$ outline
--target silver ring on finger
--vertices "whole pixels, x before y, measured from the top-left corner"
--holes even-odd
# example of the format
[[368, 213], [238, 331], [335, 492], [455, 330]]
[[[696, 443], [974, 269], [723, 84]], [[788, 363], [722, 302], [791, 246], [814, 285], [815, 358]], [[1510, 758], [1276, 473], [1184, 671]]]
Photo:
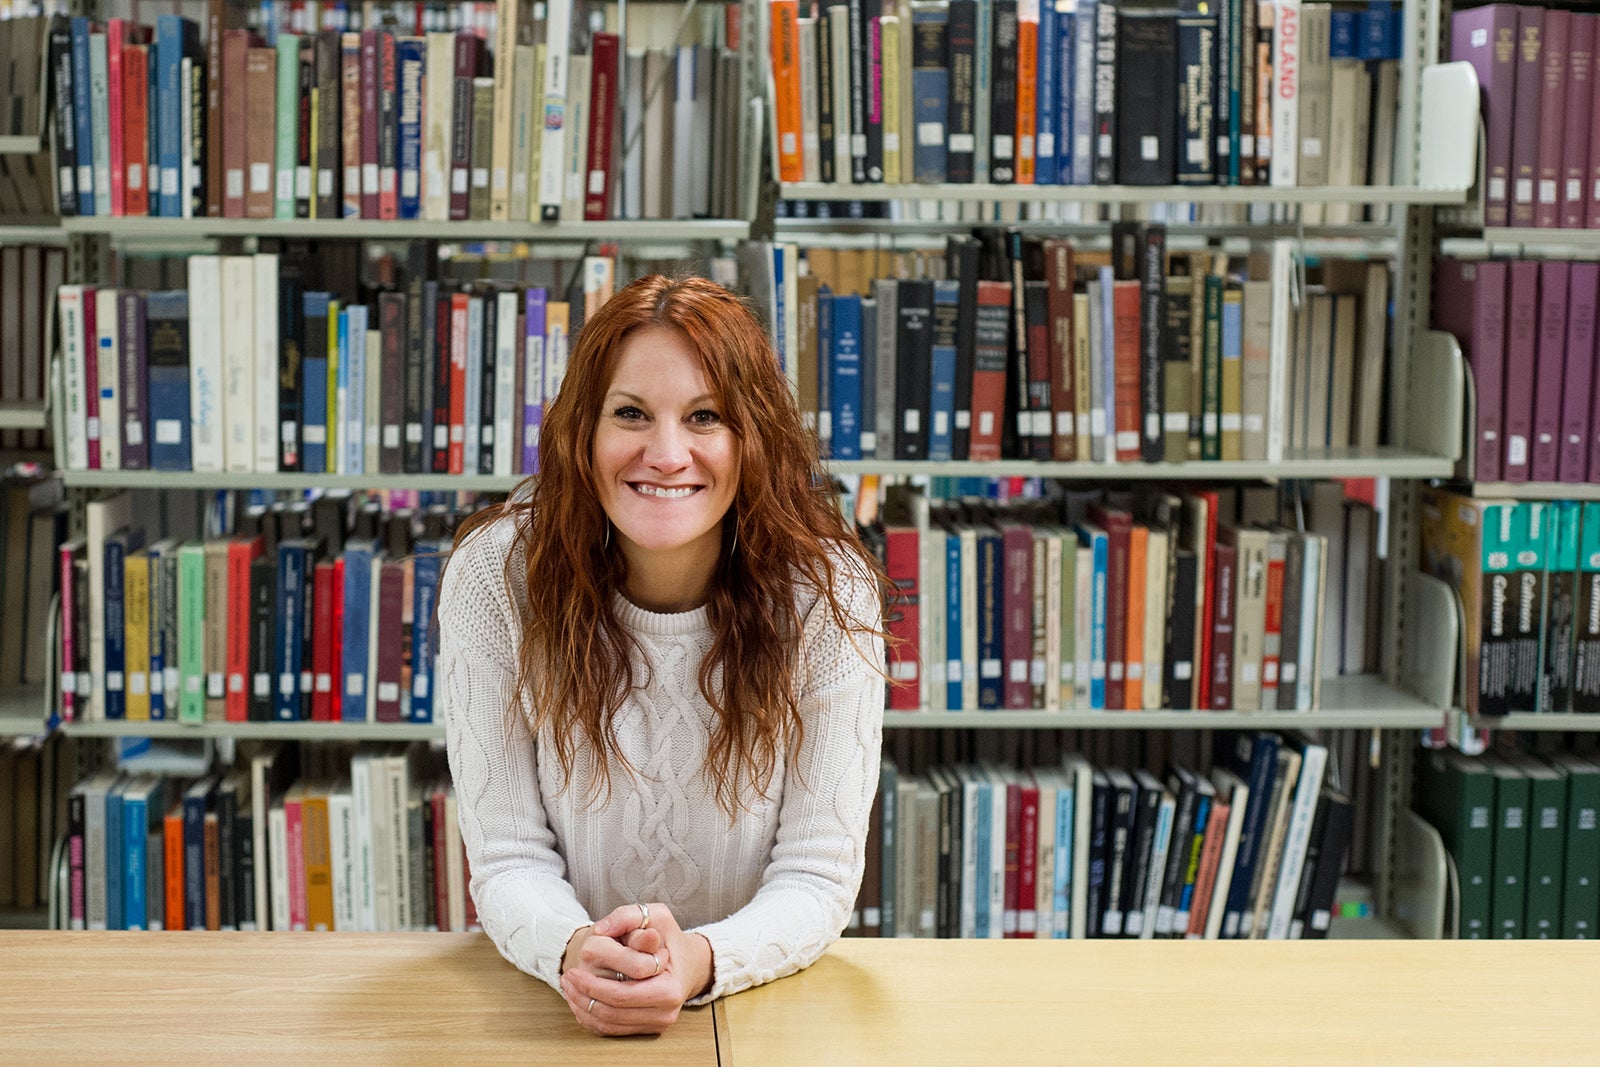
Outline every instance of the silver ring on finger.
[[652, 953], [652, 957], [655, 963], [655, 968], [651, 977], [654, 977], [660, 974], [661, 966], [658, 954]]
[[591, 1014], [592, 1014], [596, 1002], [596, 998], [592, 997], [591, 998], [588, 1005], [586, 1011]]
[[617, 982], [623, 982], [628, 980], [628, 976], [619, 970], [615, 972]]
[[641, 909], [642, 917], [639, 929], [643, 930], [648, 928], [650, 924], [650, 912], [647, 904], [640, 902], [637, 906]]

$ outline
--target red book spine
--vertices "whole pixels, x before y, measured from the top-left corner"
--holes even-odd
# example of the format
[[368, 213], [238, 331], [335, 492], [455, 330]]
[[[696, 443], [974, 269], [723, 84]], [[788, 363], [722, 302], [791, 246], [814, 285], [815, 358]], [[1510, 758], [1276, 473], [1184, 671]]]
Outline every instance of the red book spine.
[[1540, 264], [1536, 261], [1515, 261], [1510, 264], [1509, 302], [1506, 311], [1504, 397], [1504, 481], [1527, 482], [1530, 476], [1530, 449], [1533, 427], [1533, 398], [1539, 328], [1539, 304], [1538, 281]]
[[1142, 459], [1141, 440], [1142, 403], [1141, 396], [1141, 284], [1136, 280], [1118, 280], [1113, 282], [1114, 358], [1115, 402], [1114, 422], [1117, 462], [1138, 462]]
[[122, 55], [122, 91], [123, 169], [124, 175], [122, 213], [129, 216], [143, 216], [148, 214], [148, 44], [130, 44], [124, 48]]
[[1560, 222], [1560, 201], [1559, 190], [1562, 166], [1562, 136], [1566, 121], [1566, 104], [1570, 13], [1565, 10], [1546, 10], [1541, 61], [1542, 69], [1540, 111], [1540, 124], [1538, 134], [1535, 224], [1542, 228], [1556, 228]]
[[1269, 710], [1277, 708], [1277, 693], [1282, 652], [1281, 645], [1285, 567], [1284, 546], [1280, 544], [1275, 548], [1269, 547], [1268, 556], [1264, 621], [1260, 709]]
[[376, 691], [375, 720], [381, 722], [399, 722], [401, 717], [402, 614], [403, 609], [404, 569], [401, 561], [385, 560], [379, 571], [378, 617], [376, 626], [377, 642], [377, 676], [373, 683]]
[[467, 327], [469, 296], [464, 293], [454, 293], [451, 298], [450, 388], [448, 466], [448, 474], [462, 474], [464, 462], [465, 403], [467, 347]]
[[330, 721], [333, 686], [332, 660], [333, 612], [327, 609], [333, 595], [333, 563], [325, 560], [316, 563], [313, 569], [313, 601], [318, 607], [314, 615], [313, 625], [311, 717], [312, 721]]
[[595, 35], [592, 42], [592, 62], [588, 143], [588, 157], [584, 214], [585, 220], [603, 221], [609, 218], [613, 192], [614, 146], [616, 135], [616, 90], [618, 75], [620, 44], [617, 34], [603, 32]]
[[1211, 570], [1215, 574], [1213, 632], [1211, 655], [1210, 700], [1209, 707], [1218, 710], [1231, 710], [1233, 698], [1232, 662], [1235, 616], [1235, 577], [1237, 549], [1230, 544], [1215, 542]]
[[344, 631], [344, 583], [345, 561], [342, 555], [333, 561], [331, 600], [332, 627], [328, 643], [330, 647], [330, 659], [329, 674], [333, 684], [330, 699], [330, 718], [339, 719], [336, 700], [339, 689], [338, 680], [343, 679], [342, 639]]
[[1075, 376], [1073, 372], [1074, 338], [1074, 258], [1071, 243], [1065, 240], [1047, 240], [1045, 244], [1047, 291], [1047, 313], [1049, 337], [1049, 378], [1050, 382], [1052, 457], [1057, 462], [1071, 462], [1077, 459], [1075, 423]]
[[1600, 15], [1573, 12], [1570, 23], [1567, 56], [1567, 90], [1564, 110], [1565, 126], [1562, 142], [1562, 159], [1560, 201], [1560, 225], [1564, 228], [1582, 228], [1585, 223], [1584, 181], [1587, 167], [1593, 104], [1593, 67], [1596, 28]]
[[885, 569], [895, 588], [888, 629], [893, 640], [888, 657], [890, 677], [889, 708], [893, 710], [917, 711], [921, 704], [919, 651], [920, 631], [920, 563], [918, 530], [907, 527], [890, 527], [885, 534]]
[[1003, 706], [1008, 709], [1026, 710], [1033, 706], [1030, 678], [1033, 627], [1032, 574], [1033, 537], [1031, 527], [1019, 524], [1007, 524], [1002, 527], [1002, 616], [1003, 620], [1002, 641], [1005, 669], [1003, 692]]
[[98, 336], [96, 290], [85, 286], [82, 295], [83, 349], [85, 356], [85, 412], [88, 468], [93, 470], [101, 468], [100, 443], [101, 435], [99, 401]]
[[[387, 30], [379, 33], [379, 82], [381, 99], [391, 102], [385, 110], [380, 104], [379, 121], [398, 122], [398, 109], [393, 105], [397, 98], [397, 64], [395, 52], [395, 35]], [[395, 163], [385, 158], [382, 147], [385, 136], [389, 136], [391, 145], [398, 142], [398, 132], [380, 130], [378, 210], [378, 217], [387, 220], [398, 219], [398, 190], [396, 178], [397, 172]]]
[[1020, 877], [1022, 804], [1020, 783], [1012, 781], [1004, 785], [1006, 801], [1006, 830], [1004, 856], [1004, 901], [1002, 917], [1002, 937], [1014, 939], [1018, 936], [1020, 907], [1021, 881]]
[[248, 540], [239, 539], [230, 543], [228, 551], [228, 585], [230, 590], [245, 591], [229, 597], [225, 649], [225, 721], [244, 722], [248, 720], [252, 607], [250, 595], [252, 562], [264, 552], [261, 538]]
[[795, 0], [771, 0], [770, 62], [774, 81], [774, 119], [778, 141], [779, 180], [790, 182], [800, 182], [803, 176], [802, 115], [799, 28], [797, 22], [800, 7]]
[[1515, 65], [1514, 118], [1512, 137], [1510, 225], [1514, 227], [1533, 227], [1536, 221], [1536, 188], [1539, 160], [1540, 115], [1543, 77], [1542, 48], [1545, 11], [1541, 8], [1519, 7], [1518, 12], [1518, 32]]
[[1190, 911], [1190, 919], [1186, 934], [1188, 938], [1203, 938], [1219, 870], [1227, 824], [1231, 811], [1231, 804], [1219, 798], [1209, 812]]
[[1213, 491], [1199, 491], [1194, 494], [1206, 501], [1206, 518], [1198, 553], [1200, 559], [1206, 563], [1202, 597], [1197, 616], [1195, 661], [1197, 673], [1197, 683], [1194, 692], [1194, 708], [1210, 708], [1210, 693], [1212, 674], [1212, 658], [1213, 628], [1216, 606], [1216, 578], [1215, 555], [1217, 519], [1219, 496]]
[[115, 216], [125, 215], [125, 146], [124, 139], [127, 135], [124, 104], [124, 47], [127, 40], [127, 20], [122, 18], [110, 18], [107, 24], [107, 41], [108, 109], [111, 213]]
[[444, 787], [438, 787], [429, 795], [429, 803], [433, 813], [432, 825], [433, 837], [429, 850], [429, 856], [434, 872], [435, 911], [437, 918], [437, 926], [440, 931], [450, 931], [454, 929], [450, 924], [448, 863], [445, 797]]
[[1563, 392], [1566, 379], [1566, 343], [1568, 328], [1568, 293], [1570, 282], [1570, 263], [1552, 260], [1540, 263], [1540, 312], [1530, 480], [1544, 482], [1555, 482], [1559, 477]]
[[1513, 123], [1513, 93], [1516, 77], [1517, 27], [1517, 9], [1509, 4], [1496, 4], [1455, 13], [1452, 18], [1452, 59], [1470, 61], [1477, 72], [1485, 124], [1485, 226], [1502, 227], [1509, 225]]
[[246, 64], [250, 42], [249, 30], [234, 29], [226, 31], [223, 49], [223, 67], [224, 73], [223, 106], [225, 117], [222, 132], [223, 164], [223, 216], [229, 218], [245, 218], [245, 200], [248, 120], [247, 115]]
[[362, 30], [361, 35], [361, 85], [360, 100], [361, 218], [379, 219], [378, 126], [379, 56], [376, 30]]
[[1038, 921], [1037, 909], [1038, 875], [1039, 796], [1036, 784], [1021, 787], [1021, 818], [1019, 830], [1019, 891], [1017, 937], [1027, 939], [1036, 938]]
[[1127, 592], [1129, 547], [1132, 519], [1129, 513], [1095, 505], [1090, 508], [1090, 519], [1107, 532], [1106, 627], [1106, 669], [1105, 708], [1121, 710], [1124, 706], [1124, 681], [1127, 627]]
[[303, 931], [307, 929], [307, 908], [302, 801], [298, 796], [286, 796], [283, 804], [286, 824], [287, 858], [287, 878], [289, 891], [290, 931]]
[[972, 390], [969, 459], [973, 461], [998, 461], [1001, 457], [1001, 434], [1005, 403], [1011, 308], [1011, 286], [1009, 282], [979, 281], [977, 289], [976, 333]]

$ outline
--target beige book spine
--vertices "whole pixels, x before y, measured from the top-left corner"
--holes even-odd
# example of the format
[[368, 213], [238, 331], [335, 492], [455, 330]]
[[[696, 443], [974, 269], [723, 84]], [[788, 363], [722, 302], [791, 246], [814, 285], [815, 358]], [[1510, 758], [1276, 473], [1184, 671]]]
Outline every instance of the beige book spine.
[[902, 144], [908, 144], [901, 124], [902, 66], [900, 22], [899, 16], [884, 15], [881, 19], [882, 148], [883, 162], [883, 179], [886, 184], [897, 184], [905, 180], [902, 174]]
[[489, 167], [489, 219], [496, 221], [510, 220], [511, 185], [510, 181], [513, 139], [513, 92], [515, 81], [512, 64], [514, 60], [523, 5], [521, 0], [496, 0], [496, 24], [492, 102], [492, 138]]

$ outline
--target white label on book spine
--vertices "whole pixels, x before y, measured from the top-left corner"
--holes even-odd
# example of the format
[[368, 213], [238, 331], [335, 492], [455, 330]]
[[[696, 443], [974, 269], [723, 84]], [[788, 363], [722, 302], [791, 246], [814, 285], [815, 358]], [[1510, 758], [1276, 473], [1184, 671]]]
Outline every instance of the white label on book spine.
[[1191, 138], [1186, 141], [1186, 162], [1191, 165], [1203, 165], [1206, 161], [1206, 149], [1203, 138]]
[[1152, 135], [1147, 135], [1140, 138], [1140, 151], [1142, 160], [1150, 162], [1157, 162], [1160, 158], [1160, 144], [1159, 137]]
[[320, 672], [315, 674], [314, 685], [314, 691], [318, 693], [329, 693], [332, 689], [332, 682], [331, 675], [327, 672]]
[[1142, 661], [1137, 661], [1126, 664], [1126, 679], [1129, 681], [1137, 681], [1143, 679], [1143, 665]]
[[920, 420], [920, 409], [914, 408], [907, 408], [904, 413], [903, 426], [904, 432], [914, 434], [920, 432], [921, 423]]
[[863, 452], [875, 452], [877, 447], [876, 436], [874, 431], [862, 430], [860, 437], [860, 447]]
[[[1488, 184], [1488, 198], [1492, 200], [1504, 200], [1507, 194], [1505, 177], [1490, 177]], [[1600, 198], [1600, 182], [1597, 182], [1597, 198]]]
[[1557, 182], [1553, 180], [1541, 180], [1539, 184], [1539, 199], [1542, 204], [1554, 204], [1557, 200]]
[[1232, 412], [1234, 413], [1223, 413], [1221, 419], [1221, 427], [1224, 432], [1233, 432], [1241, 430], [1243, 421], [1240, 413]]
[[1522, 435], [1510, 435], [1507, 441], [1507, 464], [1511, 466], [1520, 466], [1526, 464], [1528, 445], [1527, 438]]
[[380, 702], [391, 703], [399, 700], [399, 687], [396, 682], [380, 682], [377, 689], [377, 698]]
[[383, 447], [389, 449], [397, 448], [400, 446], [399, 433], [399, 426], [395, 424], [384, 425], [382, 431]]
[[1255, 140], [1253, 135], [1245, 134], [1241, 134], [1240, 139], [1241, 157], [1249, 157], [1255, 155]]
[[405, 438], [407, 443], [416, 444], [420, 444], [423, 439], [423, 433], [421, 423], [407, 423], [405, 430]]
[[1162, 425], [1160, 413], [1151, 413], [1146, 416], [1144, 437], [1151, 439], [1161, 436], [1162, 431]]
[[1516, 203], [1531, 203], [1533, 196], [1533, 179], [1524, 179], [1518, 178], [1514, 185]]
[[1012, 158], [1014, 153], [1014, 141], [1012, 136], [1004, 134], [995, 134], [992, 139], [992, 152], [995, 159], [1008, 160]]
[[489, 173], [487, 168], [471, 168], [471, 179], [473, 188], [487, 188], [489, 181]]
[[1170, 433], [1187, 433], [1189, 422], [1188, 412], [1169, 412], [1164, 417], [1165, 430]]
[[142, 423], [137, 420], [130, 420], [124, 424], [124, 438], [126, 444], [138, 446], [143, 443]]
[[319, 169], [317, 176], [317, 196], [322, 197], [329, 197], [333, 195], [334, 185], [334, 171], [330, 169]]
[[1009, 660], [1009, 681], [1015, 683], [1026, 683], [1029, 679], [1029, 661], [1021, 659]]
[[1250, 414], [1248, 413], [1244, 415], [1243, 423], [1244, 431], [1254, 434], [1263, 432], [1264, 428], [1264, 417], [1260, 414]]
[[1103, 436], [1105, 432], [1105, 411], [1097, 408], [1090, 411], [1090, 432], [1091, 436], [1098, 437]]
[[420, 699], [427, 699], [430, 690], [429, 679], [427, 675], [421, 673], [414, 675], [413, 682], [413, 696]]
[[1192, 663], [1189, 661], [1176, 661], [1173, 666], [1173, 674], [1175, 679], [1181, 681], [1185, 681], [1191, 678], [1192, 674]]
[[434, 448], [446, 448], [449, 443], [449, 430], [447, 426], [443, 425], [439, 425], [435, 427], [434, 440]]
[[1050, 158], [1055, 156], [1054, 132], [1040, 132], [1037, 137], [1037, 155], [1041, 158]]
[[1055, 434], [1063, 436], [1071, 436], [1075, 435], [1074, 422], [1074, 412], [1057, 412], [1056, 417], [1056, 423]]
[[865, 133], [861, 134], [852, 134], [850, 141], [851, 152], [852, 156], [865, 156], [867, 151], [867, 139]]
[[590, 170], [588, 177], [588, 194], [594, 196], [603, 195], [605, 188], [605, 170]]
[[179, 672], [177, 667], [168, 667], [163, 670], [165, 690], [169, 692], [177, 692], [179, 687]]
[[243, 674], [235, 672], [228, 675], [228, 691], [231, 693], [243, 693], [245, 688], [245, 680]]
[[1116, 434], [1115, 443], [1118, 450], [1130, 450], [1138, 448], [1140, 443], [1138, 433], [1130, 431], [1121, 431]]
[[300, 690], [303, 692], [311, 692], [313, 684], [313, 674], [311, 670], [307, 669], [302, 669], [300, 677]]
[[900, 149], [898, 133], [886, 130], [883, 134], [883, 150], [886, 152], [896, 152]]
[[[277, 173], [276, 195], [278, 199], [292, 199], [294, 195], [294, 172], [290, 170], [284, 170]], [[176, 189], [176, 172], [169, 168], [163, 171], [162, 179], [163, 191], [171, 178], [174, 186], [174, 196]]]
[[296, 167], [295, 174], [295, 195], [299, 198], [305, 199], [310, 197], [312, 184], [311, 179], [311, 172], [309, 166]]
[[970, 153], [975, 151], [975, 139], [972, 133], [951, 133], [947, 149], [951, 153]]
[[995, 420], [993, 412], [987, 411], [979, 412], [978, 421], [978, 433], [982, 436], [988, 436], [992, 435], [995, 429]]
[[365, 674], [358, 672], [347, 673], [346, 688], [347, 695], [359, 697], [365, 693]]
[[291, 672], [285, 672], [280, 674], [279, 679], [279, 686], [280, 694], [284, 696], [293, 696], [296, 690], [296, 676]]
[[1102, 134], [1096, 138], [1098, 154], [1102, 156], [1108, 156], [1112, 153], [1113, 143], [1111, 135], [1107, 134]]
[[918, 144], [922, 146], [934, 147], [944, 143], [945, 139], [945, 133], [944, 124], [940, 122], [922, 122], [917, 124], [917, 134]]
[[176, 445], [182, 442], [182, 420], [172, 419], [157, 419], [155, 425], [155, 443], [162, 445]]
[[78, 167], [77, 187], [85, 189], [91, 189], [93, 184], [93, 170], [92, 165]]
[[980, 678], [986, 680], [1001, 679], [1003, 670], [1001, 660], [993, 658], [985, 658], [980, 661]]
[[955, 411], [954, 424], [957, 429], [969, 429], [971, 424], [971, 413], [969, 408]]
[[130, 163], [127, 169], [127, 183], [130, 191], [137, 191], [143, 188], [143, 168], [142, 164]]
[[963, 665], [961, 660], [956, 659], [946, 660], [945, 671], [947, 680], [951, 682], [958, 682], [963, 681]]
[[1301, 151], [1303, 156], [1313, 158], [1320, 158], [1322, 154], [1322, 143], [1320, 138], [1310, 137], [1302, 138]]
[[208, 698], [219, 699], [225, 696], [224, 674], [220, 672], [211, 672], [206, 675], [206, 694]]
[[313, 423], [305, 425], [304, 434], [304, 440], [307, 445], [318, 445], [325, 444], [327, 439], [325, 426]]
[[135, 696], [142, 696], [146, 695], [147, 686], [146, 683], [147, 676], [145, 672], [131, 672], [128, 677], [129, 685], [129, 692]]
[[1044, 661], [1040, 659], [1036, 659], [1031, 662], [1029, 678], [1030, 684], [1037, 686], [1044, 685], [1046, 678], [1046, 666]]

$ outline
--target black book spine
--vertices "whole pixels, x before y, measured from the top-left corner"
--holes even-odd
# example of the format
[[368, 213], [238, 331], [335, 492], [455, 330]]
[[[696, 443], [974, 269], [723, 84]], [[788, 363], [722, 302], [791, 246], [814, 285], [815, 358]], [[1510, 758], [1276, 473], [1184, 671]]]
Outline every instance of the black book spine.
[[1195, 646], [1195, 601], [1198, 564], [1196, 555], [1188, 549], [1180, 549], [1174, 554], [1169, 576], [1169, 590], [1165, 628], [1164, 679], [1162, 690], [1163, 707], [1176, 710], [1195, 709], [1193, 650]]
[[990, 177], [993, 184], [1011, 184], [1015, 182], [1018, 57], [1017, 0], [995, 0], [993, 12], [993, 44], [990, 93]]
[[1114, 803], [1113, 790], [1104, 772], [1096, 770], [1093, 775], [1087, 892], [1086, 901], [1086, 935], [1090, 937], [1102, 937], [1104, 904], [1110, 846], [1110, 837]]
[[862, 23], [865, 31], [864, 78], [865, 102], [865, 172], [868, 182], [879, 183], [883, 182], [883, 108], [881, 16], [882, 0], [862, 0]]
[[54, 136], [55, 158], [57, 162], [56, 203], [58, 213], [64, 217], [78, 215], [78, 201], [75, 163], [77, 158], [76, 133], [73, 106], [73, 87], [70, 24], [65, 15], [52, 15], [50, 23], [48, 61], [53, 83]]
[[1153, 186], [1173, 185], [1176, 179], [1174, 146], [1181, 118], [1178, 113], [1176, 19], [1172, 11], [1123, 10], [1118, 21], [1116, 52], [1128, 77], [1117, 79], [1115, 98], [1117, 181], [1126, 185]]
[[434, 346], [431, 460], [431, 471], [442, 474], [449, 472], [449, 444], [452, 328], [452, 295], [440, 292], [436, 302], [436, 325]]
[[484, 319], [482, 335], [482, 370], [480, 380], [480, 391], [478, 473], [488, 475], [493, 473], [495, 451], [497, 447], [509, 447], [509, 443], [497, 442], [495, 435], [496, 380], [498, 353], [498, 293], [490, 292], [484, 296]]
[[1118, 180], [1116, 169], [1116, 135], [1118, 6], [1116, 0], [1099, 0], [1095, 10], [1095, 38], [1093, 96], [1094, 135], [1093, 154], [1093, 176], [1095, 184], [1115, 184]]
[[1354, 815], [1352, 802], [1348, 796], [1335, 790], [1325, 789], [1323, 798], [1329, 803], [1310, 891], [1307, 901], [1302, 934], [1305, 939], [1325, 939], [1328, 935], [1332, 908], [1350, 847]]
[[897, 305], [898, 321], [895, 372], [895, 460], [921, 460], [927, 457], [927, 423], [931, 382], [933, 291], [932, 281], [906, 279], [899, 283]]
[[849, 74], [851, 118], [851, 181], [858, 184], [867, 182], [867, 164], [868, 58], [867, 28], [865, 16], [866, 0], [848, 0], [848, 17], [850, 36], [849, 58], [850, 66]]
[[[432, 469], [432, 442], [434, 434], [434, 412], [435, 362], [437, 358], [438, 285], [435, 280], [422, 281], [418, 298], [419, 308], [410, 308], [413, 318], [420, 313], [421, 321], [414, 352], [408, 355], [408, 381], [406, 397], [408, 411], [416, 410], [415, 422], [418, 428], [413, 448], [410, 413], [408, 417], [406, 468], [408, 472], [426, 472]], [[417, 389], [413, 391], [409, 377], [413, 361], [416, 365]], [[414, 449], [415, 455], [414, 467], [411, 456]]]
[[219, 926], [221, 930], [238, 930], [240, 918], [238, 891], [238, 866], [236, 828], [238, 805], [237, 792], [231, 788], [218, 790], [216, 808], [218, 818]]
[[836, 180], [834, 147], [836, 117], [834, 113], [832, 46], [832, 25], [827, 6], [818, 8], [816, 22], [817, 92], [820, 181], [830, 183]]
[[970, 238], [961, 238], [952, 248], [953, 269], [950, 275], [959, 281], [959, 295], [953, 409], [952, 458], [957, 461], [968, 460], [972, 422], [972, 390], [976, 344], [978, 261], [978, 243]]
[[302, 470], [300, 418], [303, 340], [302, 305], [302, 290], [299, 282], [289, 279], [281, 279], [279, 295], [279, 370], [278, 388], [280, 432], [279, 437], [279, 470], [285, 472]]
[[242, 929], [256, 929], [255, 887], [254, 880], [255, 862], [253, 842], [253, 820], [251, 815], [240, 813], [235, 820], [235, 834], [236, 838], [235, 853], [238, 858], [238, 912]]
[[341, 115], [342, 89], [341, 67], [342, 61], [340, 33], [325, 29], [317, 34], [315, 47], [317, 99], [315, 119], [317, 132], [317, 160], [312, 179], [317, 219], [335, 219], [342, 215]]
[[952, 183], [971, 183], [974, 179], [975, 155], [974, 132], [975, 84], [977, 5], [975, 0], [950, 0], [948, 21], [949, 71], [949, 99], [947, 117], [947, 179]]
[[1144, 923], [1143, 906], [1151, 861], [1158, 812], [1162, 797], [1162, 791], [1154, 780], [1140, 776], [1135, 782], [1134, 816], [1128, 872], [1124, 879], [1121, 907], [1123, 914], [1123, 934], [1128, 937], [1141, 937]]
[[[317, 73], [315, 39], [303, 37], [298, 55], [298, 129], [296, 146], [295, 211], [297, 218], [309, 218], [314, 195], [311, 156], [311, 140], [317, 119], [312, 108], [312, 95]], [[201, 137], [204, 125], [202, 120], [195, 123], [195, 138]], [[203, 154], [196, 150], [195, 159], [203, 159]], [[203, 119], [202, 115], [197, 114], [197, 120]], [[195, 214], [204, 214], [202, 209]]]
[[1217, 85], [1215, 62], [1217, 54], [1217, 17], [1199, 0], [1184, 0], [1177, 22], [1177, 94], [1180, 135], [1176, 163], [1178, 184], [1212, 184], [1216, 177], [1215, 143], [1216, 131], [1215, 92]]
[[1141, 458], [1148, 463], [1160, 462], [1165, 458], [1166, 444], [1164, 430], [1165, 384], [1165, 366], [1173, 340], [1169, 335], [1165, 302], [1166, 278], [1166, 231], [1162, 225], [1150, 225], [1142, 232], [1139, 277], [1141, 288], [1140, 317], [1140, 342]]
[[1106, 914], [1102, 922], [1102, 936], [1123, 937], [1125, 920], [1123, 905], [1130, 862], [1133, 828], [1136, 816], [1134, 790], [1131, 780], [1124, 772], [1107, 775], [1112, 797], [1108, 849], [1107, 871], [1103, 905]]
[[[1177, 797], [1159, 899], [1156, 937], [1174, 937], [1171, 926], [1176, 912], [1185, 878], [1187, 859], [1196, 809], [1199, 798], [1196, 787], [1186, 775], [1175, 768], [1169, 772], [1167, 786]], [[1182, 931], [1175, 936], [1183, 936]]]
[[1304, 938], [1304, 917], [1309, 906], [1309, 900], [1321, 851], [1330, 805], [1328, 794], [1322, 791], [1318, 796], [1307, 841], [1295, 897], [1290, 913], [1289, 938], [1297, 940]]
[[251, 624], [250, 649], [250, 695], [247, 714], [250, 722], [273, 721], [273, 693], [276, 589], [276, 560], [273, 552], [253, 560], [250, 570]]

